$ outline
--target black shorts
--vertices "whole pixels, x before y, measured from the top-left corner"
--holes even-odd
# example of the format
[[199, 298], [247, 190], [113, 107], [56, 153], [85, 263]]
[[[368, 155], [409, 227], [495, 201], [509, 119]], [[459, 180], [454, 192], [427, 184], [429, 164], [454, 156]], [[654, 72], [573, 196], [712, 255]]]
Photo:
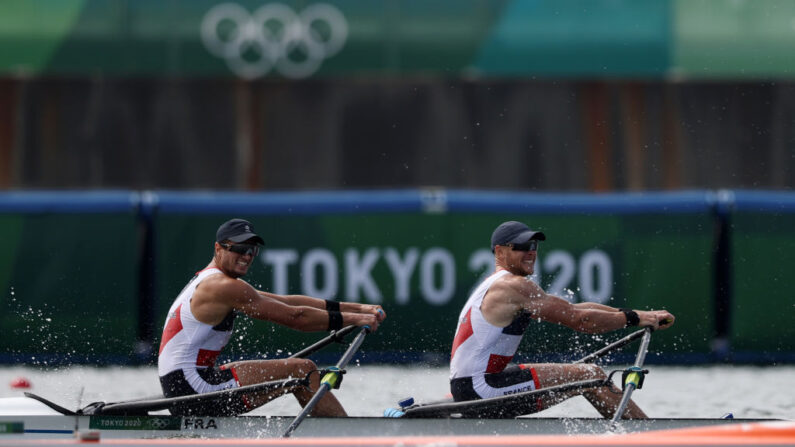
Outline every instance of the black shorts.
[[[450, 381], [451, 393], [455, 401], [467, 401], [487, 398], [508, 396], [534, 390], [539, 388], [538, 376], [533, 368], [523, 368], [517, 365], [510, 365], [499, 373], [485, 374], [482, 379], [478, 379], [478, 388], [489, 393], [485, 395], [481, 395], [476, 391], [476, 387], [472, 377], [455, 378]], [[539, 397], [530, 399], [517, 399], [512, 405], [512, 410], [518, 414], [531, 414], [542, 410], [543, 406]]]
[[[244, 395], [235, 397], [218, 399], [212, 402], [193, 404], [178, 404], [168, 409], [172, 415], [186, 416], [233, 416], [248, 412], [250, 408]], [[160, 377], [161, 387], [166, 398], [198, 394], [186, 379], [182, 370], [176, 370]], [[219, 384], [235, 379], [232, 369], [211, 368], [196, 369], [200, 377], [209, 384]]]

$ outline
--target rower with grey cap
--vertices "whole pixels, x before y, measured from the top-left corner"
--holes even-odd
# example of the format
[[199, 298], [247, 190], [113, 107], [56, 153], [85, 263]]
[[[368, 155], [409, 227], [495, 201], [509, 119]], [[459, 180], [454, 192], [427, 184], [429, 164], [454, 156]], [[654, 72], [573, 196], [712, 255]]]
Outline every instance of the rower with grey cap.
[[[647, 311], [617, 308], [597, 303], [571, 303], [559, 297], [547, 293], [536, 283], [528, 279], [533, 274], [540, 244], [547, 239], [543, 232], [532, 229], [522, 222], [509, 221], [498, 225], [492, 234], [491, 245], [495, 262], [495, 272], [474, 289], [461, 311], [452, 347], [450, 370], [451, 393], [456, 401], [466, 401], [503, 396], [593, 379], [604, 379], [604, 386], [543, 395], [537, 400], [523, 403], [522, 414], [534, 413], [576, 395], [583, 395], [605, 418], [610, 418], [619, 406], [621, 398], [620, 392], [608, 379], [604, 371], [596, 365], [583, 363], [572, 364], [539, 363], [515, 364], [511, 363], [526, 330], [530, 325], [549, 323], [565, 326], [580, 332], [599, 334], [632, 326], [643, 326], [655, 329], [666, 329], [674, 323], [674, 316], [665, 310]], [[627, 418], [646, 418], [645, 413], [631, 400], [623, 416]], [[543, 344], [545, 340], [533, 340], [538, 344]]]
[[492, 253], [498, 245], [509, 246], [513, 249], [515, 246], [517, 251], [522, 251], [522, 248], [528, 247], [525, 251], [532, 249], [534, 252], [537, 248], [537, 243], [530, 246], [530, 241], [542, 241], [546, 240], [546, 236], [541, 231], [533, 231], [526, 225], [517, 221], [509, 221], [501, 224], [492, 232], [491, 243]]

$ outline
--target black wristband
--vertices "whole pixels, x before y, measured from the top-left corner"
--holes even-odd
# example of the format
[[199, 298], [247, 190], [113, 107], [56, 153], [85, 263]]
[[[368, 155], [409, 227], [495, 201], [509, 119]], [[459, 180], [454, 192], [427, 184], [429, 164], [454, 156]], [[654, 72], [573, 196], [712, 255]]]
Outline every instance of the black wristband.
[[626, 318], [626, 323], [625, 327], [638, 326], [640, 322], [638, 314], [634, 310], [627, 308], [621, 308], [620, 311], [623, 312]]
[[340, 303], [336, 301], [330, 300], [325, 300], [325, 310], [330, 311], [334, 311], [339, 312], [340, 310]]
[[343, 328], [343, 317], [341, 312], [335, 311], [328, 311], [329, 316], [329, 320], [328, 331], [337, 330]]

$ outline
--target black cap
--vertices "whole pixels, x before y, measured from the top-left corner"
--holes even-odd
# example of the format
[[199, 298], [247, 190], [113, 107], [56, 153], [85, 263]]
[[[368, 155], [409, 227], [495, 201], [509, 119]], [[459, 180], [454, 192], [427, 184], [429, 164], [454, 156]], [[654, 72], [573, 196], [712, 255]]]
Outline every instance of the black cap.
[[216, 241], [221, 242], [227, 240], [238, 243], [254, 239], [254, 242], [260, 245], [264, 245], [264, 240], [254, 232], [253, 225], [248, 221], [241, 219], [231, 219], [220, 226], [217, 231], [216, 236]]
[[505, 245], [509, 243], [525, 243], [531, 240], [546, 240], [546, 236], [541, 231], [533, 231], [526, 225], [520, 222], [514, 221], [509, 221], [501, 224], [494, 230], [491, 239], [491, 247], [493, 251], [496, 245]]

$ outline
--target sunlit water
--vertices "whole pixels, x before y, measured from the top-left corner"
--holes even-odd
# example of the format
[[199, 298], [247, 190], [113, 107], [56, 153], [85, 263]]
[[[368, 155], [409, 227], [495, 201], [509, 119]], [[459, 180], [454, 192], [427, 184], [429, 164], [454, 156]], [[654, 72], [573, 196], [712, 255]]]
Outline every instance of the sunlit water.
[[[795, 366], [758, 367], [748, 366], [703, 366], [677, 367], [652, 365], [643, 388], [635, 392], [634, 399], [651, 417], [682, 417], [715, 418], [731, 412], [737, 418], [772, 418], [795, 419]], [[99, 368], [80, 366], [53, 368], [9, 367], [0, 367], [0, 397], [20, 396], [23, 390], [11, 388], [10, 383], [18, 377], [26, 377], [32, 384], [30, 391], [48, 398], [68, 408], [78, 408], [93, 401], [114, 401], [159, 395], [160, 389], [156, 368], [109, 367]], [[398, 400], [411, 395], [419, 402], [443, 399], [449, 391], [446, 367], [349, 365], [341, 389], [333, 391], [351, 416], [380, 416], [385, 408], [396, 406]], [[584, 398], [576, 397], [538, 414], [547, 417], [600, 417]], [[299, 408], [293, 396], [284, 396], [251, 414], [282, 415], [296, 414]]]

